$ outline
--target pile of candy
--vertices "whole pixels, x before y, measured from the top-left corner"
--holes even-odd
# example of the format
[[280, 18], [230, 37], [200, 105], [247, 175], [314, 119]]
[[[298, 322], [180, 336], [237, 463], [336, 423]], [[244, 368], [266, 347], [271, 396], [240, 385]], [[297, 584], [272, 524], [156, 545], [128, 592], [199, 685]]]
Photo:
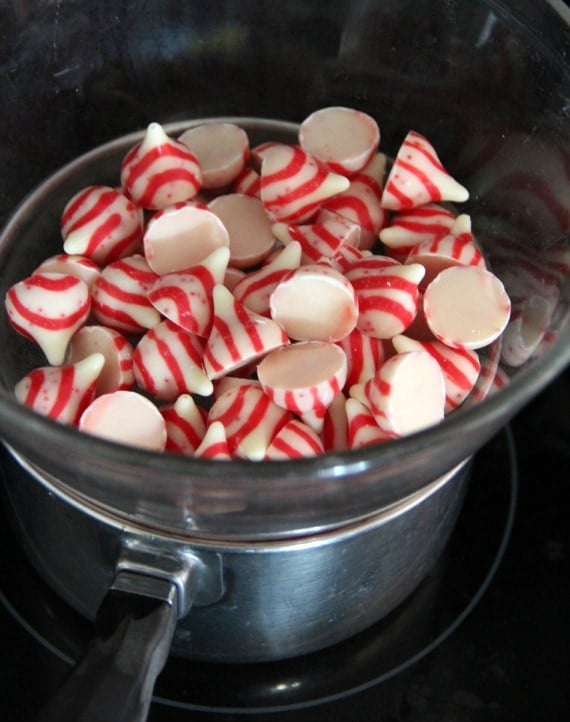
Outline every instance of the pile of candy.
[[300, 125], [297, 146], [271, 141], [251, 148], [246, 131], [232, 123], [211, 121], [189, 129], [175, 140], [157, 123], [149, 124], [144, 139], [127, 153], [120, 167], [120, 189], [95, 184], [79, 191], [66, 205], [61, 218], [63, 252], [48, 259], [6, 293], [6, 308], [12, 327], [39, 345], [50, 365], [28, 372], [15, 386], [16, 399], [52, 419], [121, 443], [207, 458], [265, 460], [297, 458], [382, 442], [437, 424], [471, 393], [482, 367], [476, 351], [497, 339], [508, 324], [511, 305], [501, 281], [488, 269], [473, 237], [470, 218], [449, 206], [466, 201], [469, 192], [447, 173], [428, 139], [411, 130], [392, 161], [379, 151], [380, 131], [373, 118], [353, 109], [331, 106], [314, 112]]

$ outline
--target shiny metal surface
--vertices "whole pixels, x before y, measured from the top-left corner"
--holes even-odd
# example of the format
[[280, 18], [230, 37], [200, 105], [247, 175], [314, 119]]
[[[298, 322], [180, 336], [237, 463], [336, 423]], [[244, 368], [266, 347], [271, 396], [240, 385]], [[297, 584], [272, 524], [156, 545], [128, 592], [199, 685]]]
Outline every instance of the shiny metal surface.
[[[93, 619], [107, 589], [111, 586], [125, 548], [144, 548], [144, 568], [161, 568], [160, 558], [167, 559], [161, 574], [167, 579], [172, 559], [194, 557], [215, 568], [216, 560], [222, 560], [224, 596], [208, 605], [194, 607], [177, 625], [172, 648], [173, 654], [194, 659], [224, 662], [273, 660], [316, 651], [356, 634], [389, 613], [415, 589], [436, 561], [453, 528], [460, 509], [468, 477], [468, 465], [464, 465], [400, 504], [368, 519], [333, 530], [292, 540], [219, 542], [156, 533], [116, 518], [91, 515], [90, 510], [68, 503], [27, 475], [8, 481], [7, 492], [16, 531], [30, 560], [50, 586], [68, 603], [86, 617]], [[143, 568], [134, 554], [133, 568]], [[152, 565], [147, 560], [154, 554]]]
[[[170, 543], [163, 542], [160, 538], [145, 538], [138, 534], [123, 533], [121, 548], [116, 566], [116, 576], [111, 588], [117, 588], [118, 583], [124, 588], [127, 583], [132, 587], [138, 586], [144, 587], [146, 581], [166, 582], [174, 587], [176, 594], [177, 617], [184, 617], [192, 606], [204, 606], [217, 602], [224, 594], [223, 572], [221, 557], [216, 554], [201, 554], [195, 551], [189, 551], [184, 546], [178, 549]], [[157, 599], [161, 593], [157, 588]], [[149, 591], [148, 596], [154, 596]], [[168, 599], [171, 593], [167, 592]]]

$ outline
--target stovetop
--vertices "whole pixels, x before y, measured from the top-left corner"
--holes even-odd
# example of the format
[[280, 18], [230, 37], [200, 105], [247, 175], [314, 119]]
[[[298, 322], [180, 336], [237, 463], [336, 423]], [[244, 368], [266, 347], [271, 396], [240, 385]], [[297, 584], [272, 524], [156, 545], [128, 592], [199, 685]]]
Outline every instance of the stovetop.
[[[452, 538], [437, 565], [410, 598], [384, 620], [354, 638], [325, 651], [284, 662], [254, 665], [207, 665], [171, 658], [158, 680], [148, 722], [229, 722], [248, 719], [272, 722], [371, 722], [556, 722], [568, 719], [570, 700], [567, 681], [570, 659], [569, 536], [570, 372], [557, 379], [476, 455], [465, 503]], [[0, 721], [29, 722], [55, 691], [90, 638], [91, 625], [61, 602], [29, 565], [12, 534], [4, 506], [0, 510], [2, 552], [0, 574], [0, 633], [4, 652], [0, 657]], [[15, 473], [4, 451], [0, 457], [2, 473]]]

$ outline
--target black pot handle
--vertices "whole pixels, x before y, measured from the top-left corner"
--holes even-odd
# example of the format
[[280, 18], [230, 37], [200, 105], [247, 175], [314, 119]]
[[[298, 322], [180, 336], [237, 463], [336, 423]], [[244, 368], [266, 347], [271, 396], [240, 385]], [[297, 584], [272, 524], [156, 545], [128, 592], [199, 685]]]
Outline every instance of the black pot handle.
[[157, 585], [165, 585], [162, 592], [150, 596], [114, 589], [108, 592], [99, 609], [96, 621], [96, 637], [89, 645], [84, 655], [57, 693], [40, 713], [36, 722], [144, 722], [147, 718], [155, 682], [167, 659], [177, 619], [176, 587], [165, 580], [151, 580], [147, 582], [156, 589]]

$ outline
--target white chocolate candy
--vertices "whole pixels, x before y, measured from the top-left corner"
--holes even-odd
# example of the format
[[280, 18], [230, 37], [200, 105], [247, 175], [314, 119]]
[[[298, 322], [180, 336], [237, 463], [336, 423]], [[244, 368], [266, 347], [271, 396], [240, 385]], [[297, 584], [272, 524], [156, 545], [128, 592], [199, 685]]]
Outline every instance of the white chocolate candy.
[[380, 241], [387, 247], [391, 249], [405, 249], [406, 256], [414, 245], [424, 242], [431, 242], [448, 233], [455, 221], [455, 217], [452, 212], [435, 203], [429, 203], [420, 206], [396, 212], [388, 225], [379, 232]]
[[232, 190], [234, 193], [238, 193], [252, 197], [260, 198], [261, 188], [261, 181], [260, 174], [253, 168], [246, 166], [233, 183]]
[[332, 267], [344, 274], [357, 263], [365, 258], [370, 257], [373, 255], [370, 251], [362, 251], [349, 244], [342, 244], [332, 258], [329, 259]]
[[359, 449], [369, 446], [373, 444], [385, 442], [390, 438], [389, 434], [382, 430], [378, 425], [373, 415], [367, 406], [356, 398], [350, 397], [345, 401], [346, 415], [348, 423], [347, 437], [348, 449]]
[[380, 231], [388, 222], [388, 213], [381, 205], [384, 178], [387, 158], [384, 154], [378, 153], [371, 160], [365, 168], [351, 177], [348, 189], [324, 201], [321, 205], [317, 221], [322, 220], [323, 214], [333, 212], [360, 226], [361, 230], [359, 246], [362, 250], [369, 250], [376, 242]]
[[85, 282], [90, 289], [101, 271], [100, 267], [89, 258], [79, 255], [70, 255], [65, 253], [61, 253], [48, 258], [37, 267], [34, 273], [61, 273], [67, 275], [73, 275]]
[[223, 284], [228, 290], [233, 291], [238, 282], [247, 277], [249, 274], [242, 270], [228, 266], [223, 280]]
[[276, 404], [296, 414], [316, 432], [321, 433], [326, 412], [329, 406], [345, 384], [347, 365], [345, 353], [337, 345], [320, 341], [308, 341], [298, 343], [273, 351], [262, 360], [258, 367], [258, 377], [264, 391]]
[[51, 365], [59, 365], [63, 363], [69, 341], [75, 332], [86, 320], [90, 311], [91, 303], [87, 284], [75, 276], [67, 274], [37, 272], [26, 279], [12, 286], [6, 294], [5, 305], [9, 320], [14, 329], [26, 337], [36, 342]]
[[[445, 170], [429, 140], [411, 130], [392, 163], [378, 150], [379, 130], [375, 120], [356, 110], [335, 105], [310, 114], [299, 128], [299, 147], [271, 140], [250, 148], [247, 134], [239, 126], [223, 121], [204, 122], [172, 140], [158, 123], [151, 123], [142, 142], [126, 153], [121, 166], [122, 191], [104, 185], [87, 186], [69, 200], [60, 221], [66, 253], [50, 257], [33, 272], [33, 286], [44, 285], [46, 276], [62, 274], [87, 287], [87, 306], [69, 337], [52, 328], [74, 315], [65, 307], [54, 320], [52, 312], [63, 299], [22, 305], [23, 287], [9, 290], [5, 305], [15, 329], [44, 346], [50, 362], [104, 360], [92, 387], [79, 382], [80, 408], [95, 395], [106, 400], [85, 426], [120, 443], [129, 443], [116, 421], [149, 401], [147, 429], [134, 428], [134, 444], [204, 458], [287, 459], [367, 446], [425, 428], [462, 403], [484, 398], [495, 377], [501, 383], [496, 360], [516, 366], [552, 342], [563, 279], [569, 267], [567, 250], [549, 259], [533, 257], [498, 225], [484, 231], [493, 265], [506, 278], [505, 287], [488, 271], [472, 234], [471, 218], [437, 203], [466, 201], [469, 193]], [[19, 386], [19, 393], [39, 404], [41, 412], [70, 424], [73, 408], [64, 402], [71, 375], [65, 366], [48, 374], [41, 368]], [[497, 344], [480, 362], [474, 350], [494, 340], [504, 332], [502, 352]], [[208, 413], [194, 396], [212, 396]], [[143, 335], [134, 349], [123, 334]], [[371, 252], [383, 242], [386, 255]], [[512, 316], [507, 292], [516, 299]], [[32, 321], [18, 317], [20, 305]], [[81, 328], [92, 311], [92, 325]], [[96, 361], [85, 367], [93, 376]], [[508, 264], [520, 263], [515, 274]]]
[[189, 200], [197, 194], [201, 186], [202, 178], [198, 159], [184, 144], [169, 137], [159, 123], [151, 123], [148, 127], [143, 141], [129, 150], [121, 164], [121, 184], [126, 196], [139, 206], [146, 209], [155, 210], [163, 209], [176, 203]]
[[179, 136], [178, 140], [188, 147], [196, 157], [201, 168], [202, 188], [209, 189], [218, 189], [223, 188], [233, 182], [239, 175], [245, 167], [249, 154], [249, 140], [246, 132], [236, 124], [225, 122], [212, 122], [203, 124], [188, 129]]
[[344, 350], [347, 360], [347, 378], [346, 383], [348, 387], [364, 382], [378, 370], [386, 356], [383, 341], [363, 332], [356, 328], [348, 335], [336, 343]]
[[271, 317], [282, 327], [290, 338], [296, 340], [338, 341], [351, 332], [356, 325], [358, 318], [358, 304], [355, 292], [350, 282], [339, 272], [322, 264], [309, 264], [292, 271], [277, 285], [270, 298]]
[[336, 395], [326, 410], [321, 433], [321, 437], [325, 451], [341, 451], [348, 448], [348, 423], [345, 405], [346, 398], [342, 392]]
[[172, 401], [183, 393], [195, 393], [202, 396], [210, 396], [214, 389], [203, 368], [204, 341], [197, 336], [185, 331], [166, 319], [146, 333], [136, 346], [133, 356], [133, 369], [138, 386], [156, 398], [167, 401]]
[[302, 264], [317, 263], [321, 258], [334, 258], [342, 245], [347, 244], [358, 247], [360, 238], [360, 227], [336, 214], [331, 214], [320, 222], [303, 225], [292, 225], [284, 223], [275, 223], [272, 227], [275, 237], [285, 245], [298, 241], [302, 250]]
[[79, 423], [80, 430], [114, 442], [157, 451], [163, 451], [166, 443], [166, 431], [165, 422], [158, 409], [149, 399], [133, 391], [123, 390], [99, 396], [85, 410], [81, 416]]
[[[358, 297], [359, 313], [357, 327], [362, 331], [376, 338], [387, 339], [403, 332], [413, 321], [417, 312], [419, 297], [419, 285], [425, 272], [423, 266], [418, 264], [400, 265], [388, 265], [366, 275], [362, 272], [366, 270], [365, 259], [346, 273], [347, 277], [351, 282]], [[374, 268], [374, 263], [367, 264]]]
[[213, 382], [214, 387], [213, 396], [214, 401], [222, 395], [226, 391], [237, 386], [250, 385], [255, 385], [261, 388], [261, 386], [258, 380], [253, 378], [227, 375], [228, 376], [223, 376]]
[[233, 387], [221, 395], [213, 404], [208, 415], [208, 424], [210, 425], [217, 421], [223, 425], [231, 455], [252, 460], [263, 460], [271, 441], [282, 427], [291, 420], [292, 415], [269, 399], [258, 383]]
[[382, 197], [382, 205], [384, 209], [397, 211], [411, 208], [435, 201], [465, 202], [469, 196], [467, 189], [457, 182], [444, 168], [432, 145], [425, 137], [414, 131], [410, 131], [406, 136], [398, 152], [386, 183]]
[[491, 272], [477, 266], [456, 266], [445, 269], [430, 283], [424, 294], [424, 312], [427, 323], [437, 339], [451, 347], [476, 349], [484, 347], [499, 337], [507, 325], [511, 309], [510, 300], [500, 280]]
[[485, 261], [474, 239], [473, 235], [469, 232], [454, 233], [455, 224], [450, 232], [432, 241], [424, 241], [412, 248], [405, 262], [410, 263], [420, 263], [425, 269], [425, 275], [420, 285], [423, 290], [444, 269], [456, 265], [471, 265], [486, 268]]
[[378, 426], [390, 437], [401, 437], [415, 432], [440, 422], [444, 417], [445, 397], [445, 387], [443, 374], [439, 365], [430, 354], [422, 350], [393, 355], [384, 363], [376, 374], [363, 385], [367, 404]]
[[133, 388], [135, 380], [132, 365], [133, 347], [125, 337], [116, 330], [103, 326], [91, 325], [93, 326], [84, 326], [75, 333], [70, 342], [68, 352], [68, 363], [74, 363], [88, 357], [94, 353], [101, 353], [104, 358], [104, 366], [97, 380], [96, 394], [100, 395], [118, 390], [128, 390]]
[[147, 295], [149, 301], [161, 314], [183, 329], [202, 337], [208, 337], [213, 321], [213, 308], [212, 295], [214, 286], [224, 281], [230, 254], [228, 248], [220, 247], [214, 251], [199, 264], [182, 271], [169, 273], [159, 277], [152, 286]]
[[159, 275], [180, 271], [199, 264], [216, 249], [230, 246], [230, 239], [228, 231], [220, 219], [210, 210], [188, 203], [179, 203], [155, 213], [148, 223], [143, 238], [144, 254], [150, 268]]
[[41, 367], [30, 372], [17, 383], [14, 389], [16, 399], [21, 403], [31, 408], [38, 413], [65, 425], [76, 425], [81, 414], [94, 397], [96, 382], [105, 362], [103, 355], [96, 353], [80, 361], [59, 367]]
[[301, 261], [301, 247], [298, 242], [294, 241], [275, 254], [272, 261], [255, 271], [250, 272], [237, 282], [233, 289], [233, 294], [236, 300], [255, 313], [266, 316], [270, 316], [270, 296], [282, 279], [292, 270], [299, 268]]
[[100, 266], [139, 251], [143, 232], [143, 215], [141, 210], [121, 192], [114, 188], [102, 185], [92, 185], [84, 189], [71, 198], [64, 208], [61, 219], [61, 229], [64, 242], [63, 248], [66, 253], [87, 256]]
[[319, 165], [316, 159], [297, 147], [276, 144], [264, 151], [261, 172], [261, 188], [260, 197], [267, 212], [272, 220], [293, 223], [301, 223], [309, 220], [316, 212], [323, 200], [346, 190], [349, 185], [349, 180], [343, 176], [327, 171]]
[[232, 193], [220, 196], [210, 202], [209, 208], [223, 223], [229, 235], [230, 262], [233, 267], [248, 269], [260, 263], [270, 254], [274, 246], [275, 240], [270, 221], [260, 200], [250, 196]]
[[140, 334], [157, 325], [161, 319], [159, 312], [154, 308], [148, 299], [147, 295], [158, 277], [150, 268], [142, 255], [137, 254], [114, 262], [105, 267], [94, 283], [92, 289], [92, 309], [94, 317], [102, 324], [128, 334]]
[[289, 343], [289, 339], [281, 327], [273, 321], [249, 310], [234, 298], [230, 291], [222, 285], [216, 285], [213, 290], [214, 318], [211, 332], [208, 338], [204, 352], [204, 367], [209, 378], [214, 380], [258, 359], [271, 350]]
[[193, 455], [202, 442], [206, 431], [206, 412], [198, 406], [190, 394], [181, 394], [174, 403], [164, 406], [159, 409], [165, 421], [167, 436], [165, 450], [184, 455]]
[[220, 460], [232, 460], [232, 455], [227, 440], [224, 424], [218, 421], [213, 421], [207, 428], [201, 443], [196, 449], [194, 453], [195, 457]]
[[306, 424], [298, 419], [293, 419], [283, 426], [272, 440], [267, 450], [265, 457], [266, 460], [282, 460], [300, 458], [307, 458], [320, 455], [324, 452], [323, 444], [317, 433]]
[[363, 169], [377, 150], [380, 140], [380, 131], [376, 122], [372, 117], [360, 111], [340, 106], [321, 108], [311, 114], [301, 123], [298, 134], [300, 146], [304, 151], [313, 155], [327, 170], [344, 175], [349, 176]]
[[422, 350], [427, 351], [439, 364], [444, 377], [446, 397], [445, 413], [448, 413], [459, 406], [473, 390], [481, 369], [481, 364], [475, 351], [468, 349], [453, 349], [438, 341], [422, 342], [403, 336], [396, 336], [391, 340], [395, 350], [399, 353]]

